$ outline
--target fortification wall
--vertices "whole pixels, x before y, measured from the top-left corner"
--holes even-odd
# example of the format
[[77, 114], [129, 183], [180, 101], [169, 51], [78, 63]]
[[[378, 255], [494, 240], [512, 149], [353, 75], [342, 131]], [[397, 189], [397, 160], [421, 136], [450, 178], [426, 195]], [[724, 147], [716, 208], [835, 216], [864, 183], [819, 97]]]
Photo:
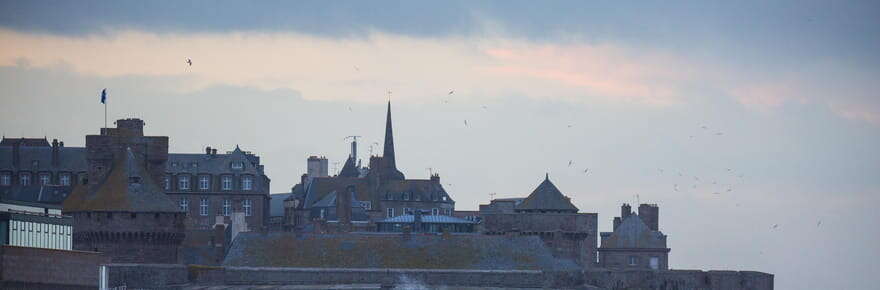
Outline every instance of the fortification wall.
[[0, 249], [0, 289], [86, 289], [98, 287], [98, 271], [99, 265], [109, 262], [109, 258], [98, 253], [92, 252], [61, 250], [11, 246], [3, 245]]
[[225, 285], [229, 286], [284, 285], [360, 285], [371, 284], [386, 287], [413, 283], [425, 286], [442, 286], [458, 288], [471, 287], [529, 288], [572, 289], [643, 290], [773, 290], [773, 275], [759, 272], [677, 270], [667, 271], [624, 271], [602, 270], [568, 271], [504, 270], [444, 270], [422, 269], [368, 269], [312, 268], [244, 267], [216, 267], [150, 264], [110, 264], [110, 287], [126, 285], [130, 288], [164, 288], [183, 285]]
[[584, 279], [587, 284], [610, 290], [664, 290], [668, 289], [685, 290], [772, 290], [774, 275], [766, 273], [749, 271], [716, 271], [682, 270], [655, 271], [645, 270], [625, 270], [617, 271], [604, 269], [602, 270], [588, 270], [584, 272]]

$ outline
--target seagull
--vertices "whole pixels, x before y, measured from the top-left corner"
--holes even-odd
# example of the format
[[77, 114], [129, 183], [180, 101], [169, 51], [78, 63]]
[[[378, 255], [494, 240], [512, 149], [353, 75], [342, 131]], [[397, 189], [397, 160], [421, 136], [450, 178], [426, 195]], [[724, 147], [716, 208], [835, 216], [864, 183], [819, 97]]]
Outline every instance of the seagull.
[[701, 128], [705, 130], [706, 129], [708, 129], [708, 127], [704, 125], [702, 125]]
[[571, 159], [568, 163], [569, 168], [572, 164], [573, 162]]
[[354, 66], [354, 68], [356, 71], [360, 71], [359, 67], [358, 66]]
[[663, 175], [664, 171], [662, 168], [658, 168], [658, 172], [659, 171], [661, 175], [662, 173]]
[[186, 63], [190, 66], [192, 66], [192, 60], [190, 58], [186, 58]]
[[481, 107], [485, 110], [487, 110], [488, 109], [486, 105], [482, 105]]
[[583, 173], [584, 171], [584, 174], [587, 174], [589, 170], [589, 168], [585, 168], [587, 169], [584, 169]]
[[570, 125], [567, 125], [568, 128], [570, 128], [574, 125], [568, 124]]
[[674, 191], [678, 192], [679, 191], [678, 186], [677, 184], [674, 184]]
[[819, 227], [821, 225], [822, 221], [820, 220], [818, 221], [816, 226]]
[[779, 225], [778, 224], [774, 224], [771, 229], [777, 229]]
[[352, 109], [349, 105], [348, 110], [351, 111], [352, 111]]
[[450, 95], [454, 94], [454, 90], [450, 90], [448, 93], [448, 95]]
[[717, 195], [721, 195], [720, 194], [719, 192], [713, 192], [713, 194]]
[[467, 120], [464, 120], [464, 124], [467, 128], [469, 126]]
[[724, 134], [722, 132], [718, 132], [716, 133], [715, 134], [715, 135], [719, 135], [719, 136]]

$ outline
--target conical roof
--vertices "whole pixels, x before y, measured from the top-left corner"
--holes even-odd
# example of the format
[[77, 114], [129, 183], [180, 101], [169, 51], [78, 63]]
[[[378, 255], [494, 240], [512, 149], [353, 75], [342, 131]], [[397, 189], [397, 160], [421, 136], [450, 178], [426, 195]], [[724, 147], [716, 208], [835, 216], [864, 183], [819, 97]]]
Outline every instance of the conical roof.
[[547, 175], [542, 183], [521, 203], [516, 207], [515, 211], [547, 211], [570, 212], [577, 212], [579, 209], [572, 204], [569, 198], [563, 195], [559, 190], [549, 179], [549, 175]]
[[95, 185], [78, 185], [63, 204], [63, 212], [105, 211], [122, 212], [182, 212], [164, 192], [163, 188], [156, 183], [144, 166], [145, 162], [143, 158], [132, 152], [129, 147], [125, 151], [115, 154], [113, 162], [106, 177]]

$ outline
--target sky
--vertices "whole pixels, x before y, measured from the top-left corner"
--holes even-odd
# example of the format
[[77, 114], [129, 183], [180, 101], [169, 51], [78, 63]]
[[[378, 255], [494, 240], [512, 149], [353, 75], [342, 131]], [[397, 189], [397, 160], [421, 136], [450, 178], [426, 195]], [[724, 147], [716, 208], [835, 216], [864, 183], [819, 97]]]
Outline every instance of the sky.
[[304, 172], [308, 155], [325, 155], [340, 168], [350, 151], [345, 136], [361, 135], [359, 159], [381, 152], [386, 102], [391, 99], [398, 167], [410, 178], [425, 178], [434, 171], [461, 210], [472, 210], [494, 198], [527, 196], [546, 175], [584, 212], [598, 212], [601, 231], [609, 231], [622, 203], [658, 203], [661, 229], [669, 238], [671, 268], [750, 270], [774, 273], [777, 289], [874, 289], [880, 280], [875, 271], [880, 264], [880, 153], [880, 3], [873, 1], [640, 1], [626, 4], [618, 1], [344, 1], [329, 3], [325, 1], [4, 1], [0, 3], [0, 131], [5, 137], [56, 137], [70, 146], [84, 146], [84, 135], [97, 133], [105, 118], [98, 94], [107, 87], [109, 119], [136, 117], [146, 120], [146, 134], [170, 136], [170, 152], [195, 153], [210, 145], [226, 152], [237, 145], [262, 157], [273, 193], [287, 192]]

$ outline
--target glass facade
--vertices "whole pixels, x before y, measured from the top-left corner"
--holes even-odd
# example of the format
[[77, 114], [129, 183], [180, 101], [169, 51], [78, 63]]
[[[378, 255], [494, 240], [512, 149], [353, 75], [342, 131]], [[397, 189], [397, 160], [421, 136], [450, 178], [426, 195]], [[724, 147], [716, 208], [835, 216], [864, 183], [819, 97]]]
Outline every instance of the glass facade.
[[14, 246], [43, 248], [69, 250], [72, 250], [72, 226], [11, 219], [0, 221], [0, 228], [5, 228], [5, 232], [8, 236], [8, 244]]

